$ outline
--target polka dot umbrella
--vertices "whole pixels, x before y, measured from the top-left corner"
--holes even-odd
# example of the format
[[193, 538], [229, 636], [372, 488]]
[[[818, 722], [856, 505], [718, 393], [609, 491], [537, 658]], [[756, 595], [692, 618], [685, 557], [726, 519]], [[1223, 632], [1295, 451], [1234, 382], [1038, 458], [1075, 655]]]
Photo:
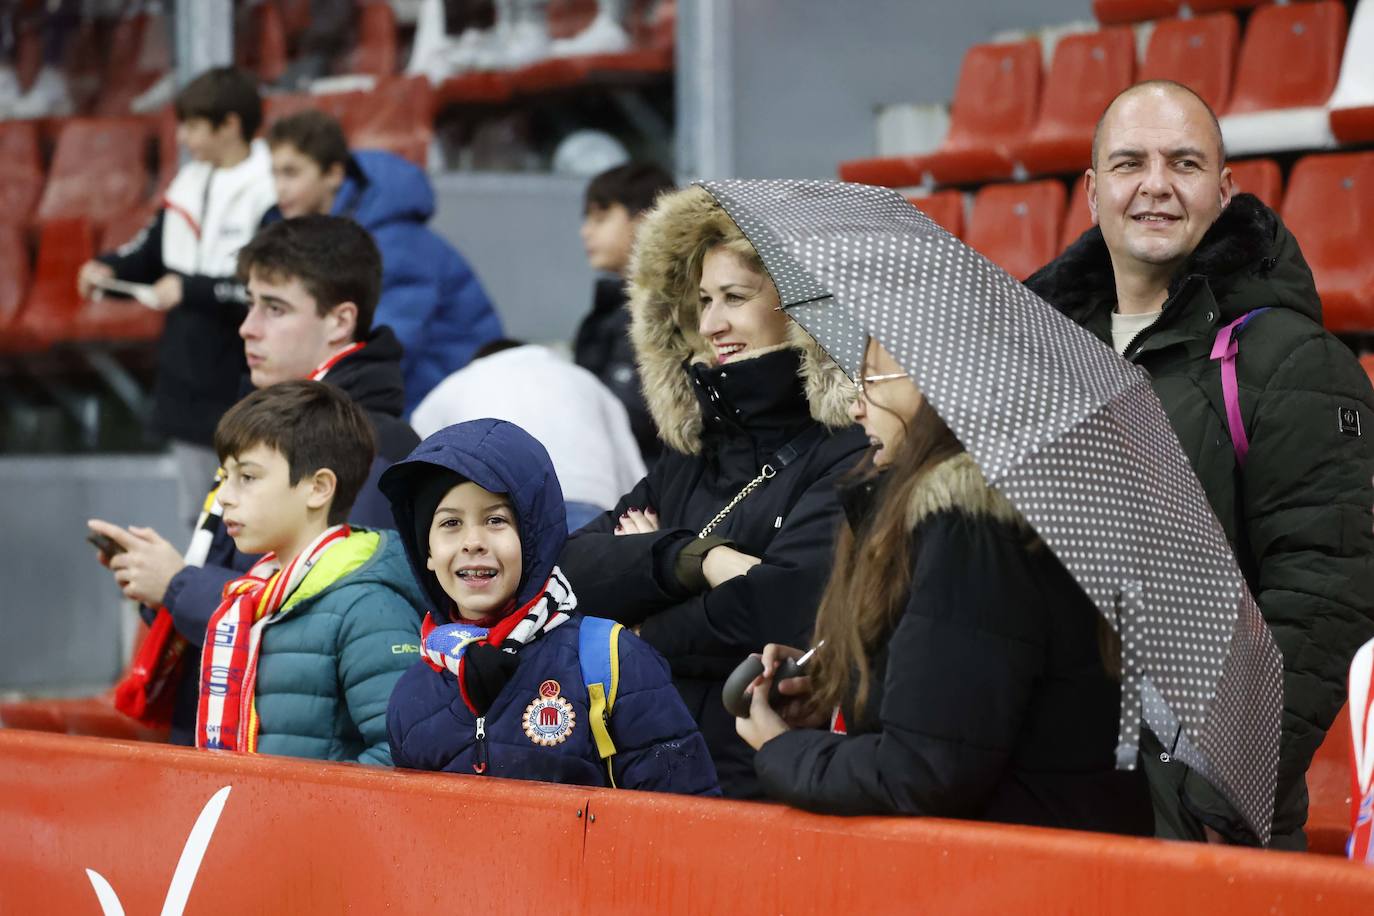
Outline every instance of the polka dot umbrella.
[[758, 250], [788, 312], [856, 380], [868, 335], [876, 338], [899, 362], [979, 465], [988, 481], [1012, 501], [1080, 584], [1121, 638], [1123, 682], [1117, 767], [1135, 767], [1142, 719], [1175, 755], [1224, 793], [1264, 843], [1268, 841], [1274, 804], [1281, 712], [1281, 659], [1218, 523], [1144, 371], [1126, 361], [889, 189], [831, 182], [772, 180], [703, 183]]

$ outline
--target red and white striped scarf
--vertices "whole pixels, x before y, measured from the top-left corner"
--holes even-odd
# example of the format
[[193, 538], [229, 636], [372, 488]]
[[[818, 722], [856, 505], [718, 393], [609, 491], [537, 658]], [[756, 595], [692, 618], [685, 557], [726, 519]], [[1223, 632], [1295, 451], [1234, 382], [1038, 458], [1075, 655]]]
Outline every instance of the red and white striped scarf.
[[223, 602], [210, 618], [202, 660], [196, 736], [196, 747], [255, 752], [259, 725], [254, 699], [257, 668], [263, 629], [283, 616], [277, 613], [326, 551], [349, 537], [351, 530], [347, 525], [335, 525], [322, 533], [282, 569], [274, 553], [267, 554], [243, 576], [225, 585]]

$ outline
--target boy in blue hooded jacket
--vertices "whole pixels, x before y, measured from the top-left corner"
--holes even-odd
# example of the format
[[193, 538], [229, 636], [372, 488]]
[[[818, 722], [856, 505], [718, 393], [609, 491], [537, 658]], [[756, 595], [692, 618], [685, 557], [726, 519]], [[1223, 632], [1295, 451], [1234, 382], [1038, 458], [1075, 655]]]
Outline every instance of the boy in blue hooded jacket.
[[609, 622], [580, 616], [576, 597], [554, 563], [567, 537], [562, 491], [545, 448], [518, 425], [485, 418], [449, 427], [425, 439], [407, 459], [390, 467], [379, 484], [390, 501], [407, 556], [433, 608], [422, 627], [422, 659], [404, 674], [391, 695], [386, 719], [394, 763], [401, 767], [585, 785], [644, 789], [702, 795], [719, 795], [714, 766], [695, 722], [674, 688], [666, 661], [638, 637]]
[[403, 360], [407, 416], [438, 383], [467, 364], [481, 346], [503, 336], [502, 324], [474, 270], [458, 251], [426, 225], [435, 213], [434, 192], [423, 170], [396, 155], [381, 150], [349, 150], [340, 122], [323, 111], [309, 110], [274, 121], [267, 134], [278, 204], [264, 216], [263, 223], [315, 213], [347, 217], [361, 224], [374, 238], [383, 256], [382, 290], [374, 323], [390, 327], [404, 348]]

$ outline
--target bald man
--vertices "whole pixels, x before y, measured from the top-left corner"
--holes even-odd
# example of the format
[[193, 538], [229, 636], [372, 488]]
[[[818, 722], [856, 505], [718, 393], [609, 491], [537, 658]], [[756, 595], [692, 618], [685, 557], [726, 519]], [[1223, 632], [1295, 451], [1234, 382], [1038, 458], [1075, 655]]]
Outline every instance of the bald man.
[[[1132, 86], [1108, 105], [1095, 134], [1091, 166], [1083, 176], [1095, 225], [1058, 258], [1026, 281], [1029, 287], [1150, 374], [1156, 391], [1226, 533], [1284, 659], [1284, 713], [1272, 846], [1305, 849], [1306, 768], [1343, 702], [1345, 675], [1353, 652], [1374, 633], [1374, 538], [1367, 515], [1374, 498], [1374, 399], [1367, 379], [1349, 348], [1322, 329], [1320, 300], [1296, 240], [1274, 212], [1252, 195], [1235, 193], [1216, 116], [1194, 92], [1176, 83], [1153, 81]], [[1257, 842], [1217, 791], [1169, 755], [1173, 743], [1146, 736], [1141, 749], [1154, 794], [1158, 835], [1173, 838]], [[1238, 398], [1249, 453], [1229, 429], [1220, 362], [1209, 356], [1220, 331], [1247, 315], [1253, 320], [1236, 327]]]

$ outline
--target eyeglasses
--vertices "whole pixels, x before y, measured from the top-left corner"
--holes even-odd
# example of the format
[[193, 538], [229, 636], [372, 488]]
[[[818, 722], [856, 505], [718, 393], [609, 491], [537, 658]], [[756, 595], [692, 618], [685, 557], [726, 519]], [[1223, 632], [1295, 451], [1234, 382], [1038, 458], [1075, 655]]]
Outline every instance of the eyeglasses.
[[906, 372], [893, 373], [863, 376], [859, 379], [857, 385], [860, 396], [867, 398], [866, 387], [874, 383], [903, 378], [909, 378], [910, 374]]

